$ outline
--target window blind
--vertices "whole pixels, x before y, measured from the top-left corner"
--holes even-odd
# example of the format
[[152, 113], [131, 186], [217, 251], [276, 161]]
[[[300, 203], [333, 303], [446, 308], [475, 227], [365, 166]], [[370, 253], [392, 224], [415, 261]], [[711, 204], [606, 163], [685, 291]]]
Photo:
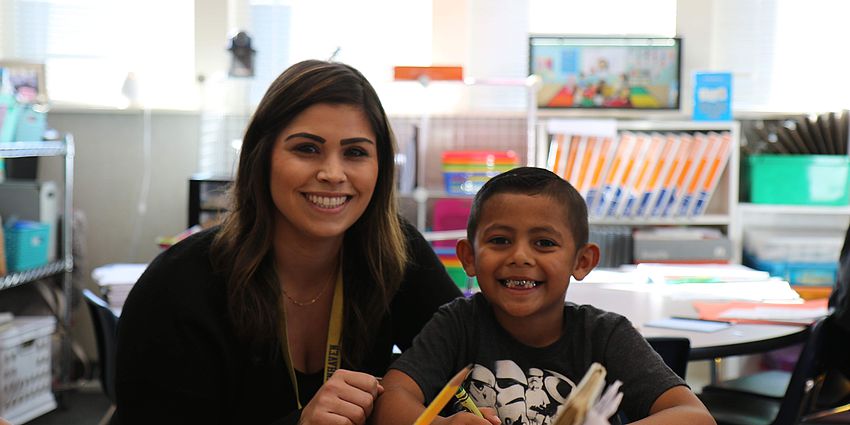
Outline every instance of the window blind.
[[129, 73], [136, 75], [140, 106], [155, 108], [186, 109], [196, 107], [197, 100], [194, 78], [194, 2], [190, 0], [120, 0], [2, 0], [0, 19], [0, 55], [5, 59], [16, 59], [45, 63], [47, 91], [52, 103], [106, 107], [122, 107], [129, 103], [121, 91]]

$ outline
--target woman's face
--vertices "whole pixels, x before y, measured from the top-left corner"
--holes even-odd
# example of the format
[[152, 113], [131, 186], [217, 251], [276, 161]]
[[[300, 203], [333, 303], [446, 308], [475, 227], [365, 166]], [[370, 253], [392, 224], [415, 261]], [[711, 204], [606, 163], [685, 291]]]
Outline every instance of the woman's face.
[[302, 112], [283, 129], [276, 139], [271, 158], [270, 187], [272, 200], [277, 209], [275, 224], [277, 233], [313, 238], [328, 238], [341, 237], [347, 229], [357, 221], [366, 209], [374, 192], [378, 175], [378, 141], [362, 108], [350, 105], [321, 103], [313, 105]]

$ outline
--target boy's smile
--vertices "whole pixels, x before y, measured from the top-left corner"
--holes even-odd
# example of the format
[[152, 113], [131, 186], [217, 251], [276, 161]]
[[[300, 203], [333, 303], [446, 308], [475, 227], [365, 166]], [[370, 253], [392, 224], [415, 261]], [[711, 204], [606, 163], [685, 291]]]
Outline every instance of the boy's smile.
[[506, 279], [504, 280], [500, 280], [500, 283], [504, 286], [508, 288], [515, 289], [530, 289], [536, 287], [540, 282], [532, 280], [510, 279]]

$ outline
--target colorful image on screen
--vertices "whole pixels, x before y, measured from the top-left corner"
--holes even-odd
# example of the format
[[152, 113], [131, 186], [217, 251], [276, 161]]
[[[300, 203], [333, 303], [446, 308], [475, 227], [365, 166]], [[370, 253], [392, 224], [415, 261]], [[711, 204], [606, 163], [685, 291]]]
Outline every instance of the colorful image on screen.
[[541, 77], [542, 85], [538, 93], [538, 106], [544, 108], [658, 109], [679, 109], [680, 68], [680, 44], [677, 38], [588, 38], [545, 36], [531, 36], [530, 41], [530, 73]]

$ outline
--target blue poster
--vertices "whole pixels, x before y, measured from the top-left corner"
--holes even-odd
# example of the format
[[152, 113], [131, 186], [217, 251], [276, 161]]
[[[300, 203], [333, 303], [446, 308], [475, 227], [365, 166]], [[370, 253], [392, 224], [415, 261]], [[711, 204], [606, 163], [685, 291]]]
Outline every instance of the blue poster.
[[728, 121], [732, 120], [732, 110], [731, 106], [732, 94], [732, 74], [729, 72], [695, 72], [693, 120], [700, 121]]

